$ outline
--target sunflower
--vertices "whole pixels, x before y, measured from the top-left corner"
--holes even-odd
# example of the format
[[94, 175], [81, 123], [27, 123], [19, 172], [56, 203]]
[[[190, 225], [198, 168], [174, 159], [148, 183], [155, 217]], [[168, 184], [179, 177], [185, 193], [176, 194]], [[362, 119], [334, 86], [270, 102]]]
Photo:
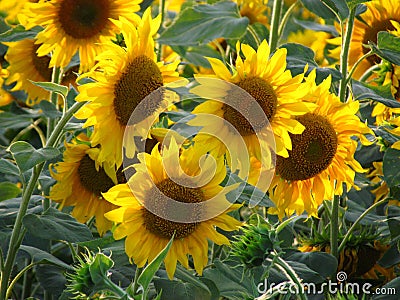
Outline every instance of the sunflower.
[[[400, 66], [393, 65], [388, 63], [383, 63], [380, 69], [384, 72], [383, 79], [377, 79], [375, 83], [378, 85], [383, 86], [390, 84], [391, 92], [396, 101], [400, 101], [400, 87], [399, 83], [400, 73]], [[390, 119], [394, 117], [395, 115], [400, 114], [400, 108], [391, 108], [381, 103], [375, 103], [371, 116], [376, 118], [376, 124], [380, 125], [385, 121]]]
[[237, 3], [239, 10], [240, 14], [242, 17], [246, 17], [250, 20], [249, 21], [250, 24], [259, 23], [263, 24], [269, 27], [269, 21], [267, 15], [266, 17], [266, 13], [269, 13], [269, 8], [267, 5], [268, 1], [262, 0], [235, 0], [233, 1]]
[[1, 7], [0, 11], [6, 13], [5, 21], [6, 19], [7, 23], [15, 24], [18, 20], [17, 17], [18, 15], [22, 10], [25, 4], [31, 2], [37, 2], [39, 1], [31, 0], [1, 0], [0, 3], [0, 7]]
[[[264, 113], [255, 118], [256, 128], [251, 125], [243, 113], [248, 112], [255, 116], [250, 97], [246, 103], [246, 96], [238, 94], [235, 90], [233, 95], [228, 95], [226, 103], [209, 100], [199, 105], [193, 110], [193, 114], [211, 114], [220, 117], [219, 121], [214, 118], [208, 121], [203, 118], [194, 117], [188, 124], [204, 127], [194, 139], [220, 154], [225, 152], [225, 147], [221, 141], [209, 135], [201, 134], [201, 132], [215, 132], [216, 128], [219, 133], [218, 137], [225, 142], [235, 144], [238, 139], [244, 140], [249, 152], [261, 160], [260, 144], [257, 134], [264, 131], [269, 127], [273, 130], [273, 134], [275, 138], [276, 154], [284, 157], [288, 157], [288, 150], [292, 149], [291, 140], [288, 133], [299, 134], [303, 132], [304, 126], [293, 117], [305, 114], [313, 110], [315, 105], [311, 103], [299, 101], [307, 92], [306, 86], [302, 85], [303, 74], [292, 77], [290, 71], [286, 69], [286, 49], [278, 49], [270, 59], [270, 49], [265, 39], [256, 51], [248, 45], [237, 43], [237, 53], [243, 52], [245, 60], [238, 56], [232, 74], [220, 59], [208, 58], [216, 77], [234, 84], [252, 96], [257, 102]], [[193, 89], [193, 93], [211, 97], [215, 94], [217, 90], [225, 88], [223, 83], [216, 83], [212, 90], [205, 84], [206, 91], [201, 85]], [[235, 134], [225, 121], [231, 124], [241, 136]], [[243, 108], [240, 113], [229, 104]]]
[[121, 17], [134, 21], [139, 17], [133, 13], [140, 10], [140, 4], [143, 0], [53, 0], [49, 1], [41, 1], [38, 3], [28, 3], [23, 14], [19, 15], [19, 19], [26, 29], [30, 29], [36, 26], [41, 26], [45, 29], [37, 34], [38, 43], [42, 44], [38, 49], [38, 55], [42, 56], [52, 53], [50, 67], [56, 66], [63, 67], [67, 66], [75, 54], [79, 51], [80, 61], [80, 71], [86, 71], [94, 65], [96, 55], [102, 52], [103, 49], [102, 44], [114, 37], [117, 29], [112, 20], [116, 20]]
[[85, 143], [81, 142], [65, 143], [66, 150], [63, 155], [63, 161], [51, 166], [50, 171], [52, 177], [58, 181], [52, 188], [50, 192], [49, 198], [60, 204], [60, 209], [66, 206], [73, 206], [72, 214], [79, 222], [84, 223], [94, 216], [96, 219], [96, 226], [100, 236], [112, 227], [112, 222], [104, 218], [104, 213], [116, 208], [116, 206], [103, 199], [101, 193], [106, 191], [118, 183], [126, 182], [125, 178], [121, 171], [115, 172], [114, 166], [107, 164], [100, 165], [97, 159], [100, 151], [99, 148], [92, 148]]
[[[232, 205], [225, 198], [226, 193], [234, 189], [237, 185], [223, 187], [219, 185], [224, 179], [226, 175], [226, 169], [222, 159], [216, 161], [209, 156], [200, 161], [201, 169], [199, 165], [199, 154], [193, 146], [183, 150], [179, 157], [179, 149], [175, 141], [172, 137], [168, 147], [164, 147], [160, 155], [159, 147], [154, 147], [151, 154], [141, 153], [138, 156], [140, 163], [133, 165], [136, 172], [129, 180], [127, 184], [120, 184], [110, 189], [107, 193], [102, 193], [105, 199], [120, 207], [105, 214], [106, 218], [118, 224], [114, 232], [114, 238], [118, 240], [126, 237], [125, 242], [125, 252], [138, 267], [143, 267], [147, 261], [152, 261], [174, 235], [174, 241], [164, 261], [168, 277], [172, 279], [176, 268], [177, 260], [188, 269], [188, 253], [192, 256], [195, 269], [200, 276], [208, 260], [208, 239], [220, 245], [229, 245], [229, 240], [217, 231], [215, 227], [219, 227], [226, 231], [232, 231], [237, 229], [241, 226], [241, 222], [225, 214], [236, 209], [241, 205]], [[164, 163], [173, 170], [164, 169]], [[215, 207], [211, 204], [215, 199], [217, 203]], [[168, 160], [175, 157], [177, 162]], [[214, 211], [217, 206], [219, 212]]]
[[[76, 97], [76, 101], [89, 101], [90, 103], [83, 107], [75, 116], [81, 119], [87, 119], [83, 127], [93, 126], [92, 145], [101, 145], [99, 158], [100, 162], [108, 161], [114, 163], [119, 167], [122, 163], [123, 136], [130, 118], [135, 109], [144, 98], [162, 86], [178, 79], [180, 75], [175, 71], [179, 63], [178, 60], [166, 65], [162, 62], [157, 62], [157, 58], [154, 52], [154, 41], [152, 37], [159, 29], [161, 18], [152, 19], [148, 8], [136, 28], [126, 18], [122, 18], [117, 23], [125, 39], [126, 49], [111, 43], [107, 45], [107, 50], [97, 57], [99, 61], [95, 70], [83, 75], [91, 78], [95, 81], [79, 86], [80, 94]], [[163, 105], [164, 98], [159, 105], [155, 105], [142, 113], [142, 119], [138, 121], [138, 128], [145, 122], [149, 122]], [[135, 153], [134, 145], [130, 145], [129, 149], [125, 148], [131, 156]], [[148, 138], [144, 132], [142, 139]]]
[[[49, 92], [42, 88], [33, 84], [31, 81], [42, 82], [51, 82], [52, 70], [49, 66], [50, 58], [49, 56], [43, 56], [39, 57], [36, 53], [37, 49], [41, 46], [35, 44], [35, 40], [31, 39], [25, 39], [20, 41], [4, 43], [9, 47], [5, 56], [5, 58], [9, 64], [8, 68], [9, 76], [5, 82], [9, 85], [15, 83], [15, 86], [10, 91], [23, 90], [28, 94], [27, 101], [27, 105], [33, 105], [45, 99], [49, 99]], [[75, 82], [76, 78], [75, 74], [70, 70], [68, 70], [62, 80], [61, 84], [68, 85]]]
[[[369, 48], [365, 46], [370, 41], [376, 44], [378, 32], [383, 31], [390, 31], [396, 29], [391, 21], [395, 21], [400, 22], [400, 8], [398, 0], [374, 0], [369, 2], [364, 3], [367, 8], [366, 12], [360, 15], [362, 21], [356, 18], [354, 24], [353, 33], [350, 46], [349, 59], [349, 65], [352, 66], [365, 54], [369, 52]], [[380, 57], [373, 55], [362, 61], [358, 66], [353, 75], [354, 78], [360, 78], [363, 73], [372, 66], [380, 62]], [[339, 58], [339, 55], [341, 48], [339, 47], [331, 52], [331, 57]], [[332, 44], [340, 45], [341, 36], [332, 40]]]
[[303, 100], [311, 101], [318, 105], [314, 112], [295, 117], [305, 128], [304, 133], [296, 135], [290, 134], [293, 146], [287, 158], [277, 156], [276, 173], [270, 187], [270, 196], [276, 206], [271, 212], [276, 213], [281, 219], [285, 214], [290, 215], [294, 212], [301, 215], [305, 210], [309, 215], [316, 216], [318, 207], [324, 199], [329, 200], [335, 195], [342, 195], [344, 182], [349, 190], [354, 184], [355, 172], [364, 172], [361, 166], [353, 157], [358, 143], [351, 137], [359, 137], [364, 141], [363, 133], [371, 133], [370, 129], [355, 115], [359, 108], [359, 103], [355, 101], [350, 101], [346, 103], [341, 103], [336, 95], [330, 93], [331, 77], [326, 78], [319, 86], [315, 85], [316, 72], [312, 70], [305, 83], [310, 85], [310, 92]]

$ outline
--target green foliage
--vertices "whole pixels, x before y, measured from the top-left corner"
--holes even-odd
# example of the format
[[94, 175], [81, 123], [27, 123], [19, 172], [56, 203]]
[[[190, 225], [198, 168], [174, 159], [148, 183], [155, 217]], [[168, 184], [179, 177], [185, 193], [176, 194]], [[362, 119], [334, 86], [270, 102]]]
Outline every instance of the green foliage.
[[161, 43], [171, 45], [190, 45], [194, 46], [207, 43], [217, 38], [234, 39], [238, 39], [245, 33], [249, 20], [246, 18], [241, 18], [237, 11], [237, 7], [235, 3], [228, 1], [223, 1], [210, 5], [206, 4], [196, 5], [186, 8], [177, 18], [172, 25], [163, 31], [158, 40]]

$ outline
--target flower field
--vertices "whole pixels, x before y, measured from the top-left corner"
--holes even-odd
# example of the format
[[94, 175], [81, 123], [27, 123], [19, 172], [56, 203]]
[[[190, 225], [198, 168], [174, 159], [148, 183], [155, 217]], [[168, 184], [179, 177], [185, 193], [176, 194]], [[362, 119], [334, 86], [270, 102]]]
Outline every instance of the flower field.
[[400, 2], [396, 0], [102, 0], [0, 0], [0, 299], [164, 299], [168, 300], [271, 299], [400, 299]]

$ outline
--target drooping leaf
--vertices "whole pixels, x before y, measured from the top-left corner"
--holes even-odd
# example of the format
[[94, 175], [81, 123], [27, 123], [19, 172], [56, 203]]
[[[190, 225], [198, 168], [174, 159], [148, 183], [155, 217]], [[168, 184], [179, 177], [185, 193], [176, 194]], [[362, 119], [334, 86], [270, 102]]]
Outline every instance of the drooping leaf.
[[382, 31], [378, 33], [378, 38], [377, 45], [371, 43], [369, 44], [374, 53], [382, 58], [387, 60], [393, 64], [400, 65], [400, 37], [395, 36], [386, 31]]
[[23, 128], [29, 126], [33, 121], [32, 122], [32, 117], [28, 115], [19, 114], [15, 114], [10, 112], [3, 112], [1, 113], [0, 114], [0, 128], [15, 129]]
[[41, 28], [37, 26], [32, 29], [28, 31], [21, 25], [18, 25], [11, 28], [7, 31], [1, 34], [0, 35], [0, 42], [13, 42], [25, 39], [33, 39], [37, 34], [40, 30]]
[[321, 1], [333, 11], [336, 12], [340, 19], [342, 21], [348, 18], [349, 14], [350, 13], [349, 8], [345, 0], [323, 0]]
[[17, 197], [21, 192], [21, 189], [16, 186], [16, 184], [9, 182], [0, 182], [0, 201], [2, 201], [13, 198]]
[[390, 89], [390, 84], [383, 86], [374, 86], [355, 80], [351, 80], [352, 90], [353, 92], [354, 100], [373, 100], [381, 103], [389, 107], [394, 108], [400, 108], [400, 103], [394, 99]]
[[66, 86], [50, 82], [39, 82], [31, 81], [34, 85], [38, 86], [50, 92], [54, 92], [63, 96], [64, 97], [66, 97], [69, 89]]
[[301, 0], [302, 4], [309, 10], [315, 14], [319, 16], [324, 19], [335, 19], [336, 17], [334, 13], [320, 0]]
[[[285, 260], [297, 261], [306, 265], [311, 269], [319, 273], [323, 277], [327, 278], [336, 272], [338, 263], [336, 258], [328, 253], [318, 252], [296, 252], [291, 254], [287, 257], [285, 257]], [[321, 266], [325, 266], [322, 269]]]
[[41, 215], [31, 214], [27, 214], [23, 219], [23, 224], [31, 234], [39, 238], [51, 240], [64, 240], [70, 242], [81, 242], [91, 240], [93, 237], [88, 227], [84, 224], [79, 223], [70, 215], [59, 211], [53, 208], [50, 208]]
[[326, 32], [331, 34], [334, 36], [338, 36], [338, 34], [339, 34], [334, 26], [330, 25], [325, 25], [310, 21], [306, 21], [297, 19], [294, 19], [294, 22], [299, 25], [305, 29], [308, 29], [319, 32]]
[[11, 152], [20, 170], [24, 172], [32, 168], [36, 165], [48, 160], [50, 160], [60, 155], [60, 151], [55, 148], [49, 147], [36, 150], [33, 146], [28, 143], [24, 141], [18, 141], [10, 145], [7, 151]]
[[395, 186], [400, 185], [400, 174], [398, 166], [399, 166], [400, 162], [400, 150], [397, 149], [389, 148], [385, 153], [383, 160], [383, 170], [384, 178], [388, 186], [391, 187]]
[[161, 44], [176, 45], [194, 45], [205, 44], [217, 38], [234, 39], [238, 39], [243, 36], [249, 22], [248, 18], [239, 16], [236, 3], [229, 1], [221, 1], [212, 5], [206, 4], [196, 5], [184, 9], [178, 16], [174, 23], [162, 32], [158, 40]]
[[29, 246], [25, 245], [21, 245], [19, 250], [28, 253], [33, 262], [40, 264], [50, 264], [61, 267], [62, 268], [66, 270], [73, 270], [73, 267], [47, 252], [34, 247]]
[[1, 158], [0, 161], [0, 173], [5, 174], [13, 175], [15, 176], [19, 176], [19, 174], [18, 167], [10, 161], [3, 158]]

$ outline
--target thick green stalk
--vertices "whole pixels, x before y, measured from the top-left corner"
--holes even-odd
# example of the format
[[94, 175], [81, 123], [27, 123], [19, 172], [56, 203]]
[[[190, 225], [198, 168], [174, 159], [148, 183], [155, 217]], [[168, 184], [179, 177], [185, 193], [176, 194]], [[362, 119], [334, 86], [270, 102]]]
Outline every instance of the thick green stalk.
[[330, 227], [330, 239], [331, 253], [334, 257], [338, 258], [338, 244], [339, 224], [339, 212], [340, 200], [340, 196], [334, 194], [334, 198], [332, 202], [331, 220]]
[[[21, 203], [12, 232], [4, 268], [1, 273], [0, 294], [0, 299], [2, 300], [6, 299], [7, 287], [10, 279], [11, 273], [18, 250], [22, 242], [25, 231], [23, 227], [22, 220], [26, 214], [30, 200], [42, 170], [44, 166], [44, 162], [37, 165], [33, 168], [32, 175], [28, 183], [24, 188]], [[64, 127], [75, 112], [85, 104], [84, 101], [73, 105], [60, 120], [57, 124], [49, 138], [48, 138], [46, 146], [51, 147], [55, 146]]]
[[279, 33], [280, 19], [283, 1], [284, 0], [274, 0], [273, 4], [271, 20], [270, 32], [269, 43], [271, 53], [276, 50], [278, 43], [279, 37]]
[[[163, 23], [164, 25], [165, 13], [165, 8], [166, 0], [160, 0], [159, 9], [159, 11], [161, 15], [161, 29], [163, 29], [164, 28]], [[161, 61], [162, 59], [162, 47], [163, 45], [159, 42], [157, 40], [158, 46], [157, 57], [157, 61]]]
[[[341, 102], [346, 102], [346, 89], [348, 81], [348, 59], [353, 29], [356, 10], [355, 8], [351, 9], [346, 28], [344, 28], [344, 23], [341, 24], [342, 30], [342, 48], [340, 56], [340, 69], [342, 77], [339, 88], [339, 97]], [[343, 35], [344, 32], [344, 37]]]

